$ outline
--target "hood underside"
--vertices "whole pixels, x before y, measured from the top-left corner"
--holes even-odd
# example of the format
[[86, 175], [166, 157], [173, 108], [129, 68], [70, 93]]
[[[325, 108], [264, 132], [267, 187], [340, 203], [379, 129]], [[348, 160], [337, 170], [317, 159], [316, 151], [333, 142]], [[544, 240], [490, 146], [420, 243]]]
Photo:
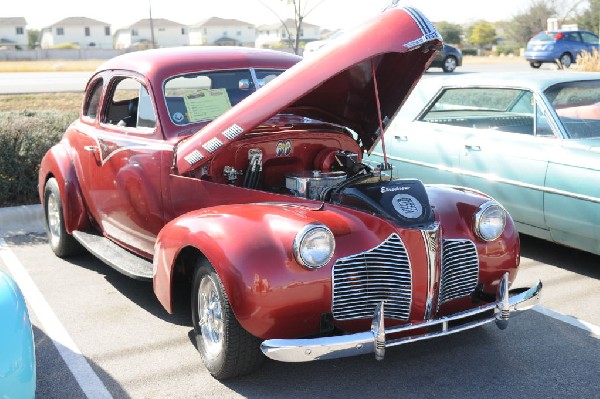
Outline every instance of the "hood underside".
[[363, 150], [370, 151], [380, 138], [379, 113], [384, 127], [393, 118], [433, 59], [441, 44], [441, 37], [428, 20], [418, 11], [412, 8], [390, 8], [383, 13], [337, 39], [310, 58], [300, 62], [209, 124], [177, 147], [176, 164], [179, 173], [184, 174], [204, 164], [221, 151], [229, 144], [277, 114], [286, 113], [344, 126], [354, 131]]

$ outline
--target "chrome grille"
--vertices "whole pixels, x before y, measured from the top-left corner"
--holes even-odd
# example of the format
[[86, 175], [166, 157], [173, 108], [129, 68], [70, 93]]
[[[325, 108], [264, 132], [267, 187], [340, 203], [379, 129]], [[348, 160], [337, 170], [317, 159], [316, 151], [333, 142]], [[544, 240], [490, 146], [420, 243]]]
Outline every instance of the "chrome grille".
[[443, 240], [443, 246], [442, 263], [441, 284], [439, 300], [440, 304], [457, 298], [470, 295], [476, 288], [478, 282], [479, 268], [478, 256], [475, 244], [469, 240]]
[[399, 236], [394, 233], [378, 246], [365, 252], [339, 259], [335, 263], [333, 267], [333, 315], [336, 320], [344, 320], [364, 318], [372, 318], [377, 304], [383, 300], [385, 304], [385, 312], [386, 318], [402, 320], [409, 320], [412, 296], [411, 271], [410, 262], [405, 248]]

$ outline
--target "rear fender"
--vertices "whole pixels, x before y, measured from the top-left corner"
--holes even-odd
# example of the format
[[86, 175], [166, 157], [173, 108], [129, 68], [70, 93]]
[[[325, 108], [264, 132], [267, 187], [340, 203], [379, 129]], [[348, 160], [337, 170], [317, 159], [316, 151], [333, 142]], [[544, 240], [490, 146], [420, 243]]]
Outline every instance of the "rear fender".
[[47, 180], [53, 177], [57, 180], [59, 188], [65, 222], [65, 227], [67, 232], [71, 233], [75, 230], [83, 230], [87, 228], [89, 224], [87, 217], [79, 183], [73, 160], [70, 155], [65, 146], [60, 143], [51, 148], [45, 155], [42, 160], [39, 173], [38, 187], [41, 203], [44, 204], [44, 191]]

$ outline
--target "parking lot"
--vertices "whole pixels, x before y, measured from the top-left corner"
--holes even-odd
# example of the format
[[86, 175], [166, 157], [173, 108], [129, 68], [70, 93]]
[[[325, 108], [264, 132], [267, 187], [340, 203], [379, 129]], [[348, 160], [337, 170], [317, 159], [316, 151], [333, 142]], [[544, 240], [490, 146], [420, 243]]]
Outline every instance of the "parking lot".
[[515, 285], [528, 285], [540, 277], [545, 285], [540, 308], [512, 320], [507, 331], [501, 331], [492, 325], [435, 340], [417, 343], [388, 350], [384, 362], [378, 362], [371, 356], [307, 363], [280, 363], [267, 360], [262, 369], [253, 374], [225, 382], [214, 380], [204, 368], [194, 346], [188, 306], [182, 303], [182, 309], [173, 315], [167, 314], [155, 298], [150, 284], [133, 280], [118, 273], [87, 253], [65, 261], [54, 256], [39, 225], [34, 224], [34, 234], [5, 234], [0, 244], [0, 267], [15, 275], [28, 300], [35, 336], [37, 360], [37, 398], [112, 398], [271, 397], [329, 397], [360, 398], [374, 394], [384, 397], [483, 397], [495, 395], [536, 398], [559, 397], [592, 397], [598, 394], [597, 382], [600, 354], [600, 272], [598, 257], [526, 237], [522, 241], [522, 269]]

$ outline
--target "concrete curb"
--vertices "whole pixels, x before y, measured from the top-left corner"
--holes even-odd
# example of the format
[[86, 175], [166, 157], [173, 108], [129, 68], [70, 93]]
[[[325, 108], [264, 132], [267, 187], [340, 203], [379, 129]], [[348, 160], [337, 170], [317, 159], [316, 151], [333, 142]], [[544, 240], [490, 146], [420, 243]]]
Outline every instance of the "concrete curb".
[[24, 205], [4, 208], [0, 208], [0, 235], [3, 236], [33, 233], [39, 233], [44, 232], [44, 216], [42, 207], [39, 203], [38, 205]]

